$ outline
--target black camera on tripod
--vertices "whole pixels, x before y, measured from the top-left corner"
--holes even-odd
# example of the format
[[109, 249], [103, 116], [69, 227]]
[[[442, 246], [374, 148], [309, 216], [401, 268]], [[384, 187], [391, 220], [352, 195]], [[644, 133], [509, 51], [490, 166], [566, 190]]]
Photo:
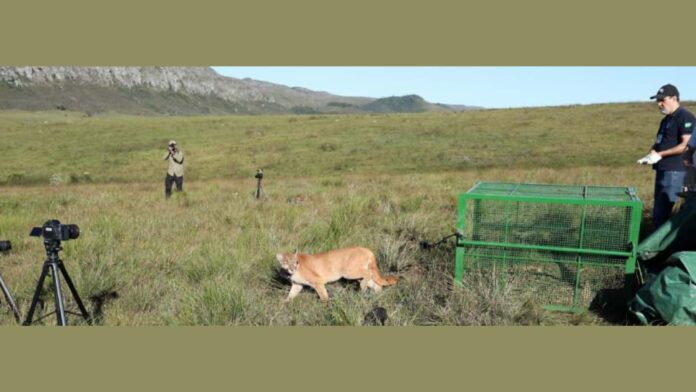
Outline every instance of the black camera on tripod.
[[254, 177], [260, 180], [263, 179], [263, 173], [262, 169], [257, 169], [257, 171]]
[[9, 251], [11, 248], [11, 242], [8, 240], [4, 240], [0, 241], [0, 252], [2, 252]]
[[35, 227], [30, 231], [30, 236], [43, 237], [47, 257], [43, 265], [41, 274], [38, 280], [35, 292], [30, 307], [23, 325], [31, 325], [35, 311], [41, 295], [46, 277], [50, 274], [53, 283], [53, 287], [55, 302], [55, 312], [57, 319], [57, 324], [62, 326], [67, 324], [66, 313], [77, 314], [65, 310], [63, 300], [60, 275], [62, 275], [77, 305], [84, 320], [91, 324], [90, 316], [85, 307], [63, 263], [58, 254], [62, 250], [61, 241], [69, 240], [78, 238], [80, 234], [80, 230], [78, 226], [74, 224], [63, 224], [58, 220], [53, 219], [45, 222], [42, 227]]
[[78, 238], [80, 234], [80, 228], [75, 224], [61, 224], [61, 222], [57, 220], [49, 220], [41, 227], [33, 227], [30, 233], [30, 236], [40, 237], [41, 236], [48, 241], [64, 241]]

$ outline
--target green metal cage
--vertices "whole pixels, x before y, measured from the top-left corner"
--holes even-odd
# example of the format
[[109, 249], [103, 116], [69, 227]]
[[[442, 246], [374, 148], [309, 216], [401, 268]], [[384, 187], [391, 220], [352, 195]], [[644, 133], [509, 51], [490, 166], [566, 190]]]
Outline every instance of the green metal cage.
[[487, 269], [498, 275], [514, 276], [526, 294], [544, 304], [547, 309], [574, 311], [588, 308], [600, 291], [623, 288], [630, 290], [634, 277], [642, 204], [633, 188], [588, 186], [478, 182], [471, 190], [459, 195], [457, 228], [461, 235], [457, 240], [455, 267], [455, 281], [461, 283], [466, 270]]

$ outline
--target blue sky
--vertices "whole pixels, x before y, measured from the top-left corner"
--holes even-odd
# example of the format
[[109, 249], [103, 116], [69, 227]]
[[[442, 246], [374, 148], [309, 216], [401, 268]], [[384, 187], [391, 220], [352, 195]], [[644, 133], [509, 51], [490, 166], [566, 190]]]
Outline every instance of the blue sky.
[[648, 101], [661, 85], [671, 83], [679, 88], [682, 100], [696, 100], [696, 67], [470, 67], [464, 66], [428, 67], [294, 67], [265, 66], [261, 67], [213, 67], [219, 74], [237, 78], [251, 78], [291, 86], [295, 86], [347, 96], [383, 97], [416, 94], [433, 103], [460, 104], [494, 108], [523, 107], [620, 102]]

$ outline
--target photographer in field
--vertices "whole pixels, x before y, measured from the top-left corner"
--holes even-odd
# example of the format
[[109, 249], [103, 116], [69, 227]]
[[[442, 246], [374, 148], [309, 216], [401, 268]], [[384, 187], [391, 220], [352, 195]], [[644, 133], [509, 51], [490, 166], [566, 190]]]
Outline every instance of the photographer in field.
[[656, 94], [649, 99], [655, 99], [659, 110], [664, 116], [660, 124], [655, 141], [648, 155], [637, 161], [641, 164], [650, 164], [656, 172], [654, 195], [653, 222], [656, 229], [666, 222], [670, 217], [679, 192], [683, 190], [687, 170], [681, 156], [685, 153], [693, 129], [696, 124], [696, 119], [693, 114], [680, 106], [679, 91], [674, 85], [666, 84], [660, 88]]
[[172, 183], [176, 183], [177, 191], [183, 191], [183, 183], [184, 167], [183, 169], [184, 157], [183, 152], [177, 147], [177, 143], [173, 140], [171, 140], [168, 145], [168, 150], [164, 158], [165, 161], [168, 161], [168, 168], [165, 180], [165, 196], [167, 200], [171, 197]]

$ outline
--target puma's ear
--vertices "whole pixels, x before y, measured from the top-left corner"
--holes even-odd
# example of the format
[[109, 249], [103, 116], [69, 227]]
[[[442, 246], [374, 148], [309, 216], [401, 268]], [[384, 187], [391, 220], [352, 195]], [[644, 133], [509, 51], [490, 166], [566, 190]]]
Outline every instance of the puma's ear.
[[276, 254], [276, 257], [279, 262], [283, 263], [285, 258], [283, 254], [279, 253], [280, 254]]
[[297, 256], [299, 252], [298, 248], [295, 248], [294, 255]]

